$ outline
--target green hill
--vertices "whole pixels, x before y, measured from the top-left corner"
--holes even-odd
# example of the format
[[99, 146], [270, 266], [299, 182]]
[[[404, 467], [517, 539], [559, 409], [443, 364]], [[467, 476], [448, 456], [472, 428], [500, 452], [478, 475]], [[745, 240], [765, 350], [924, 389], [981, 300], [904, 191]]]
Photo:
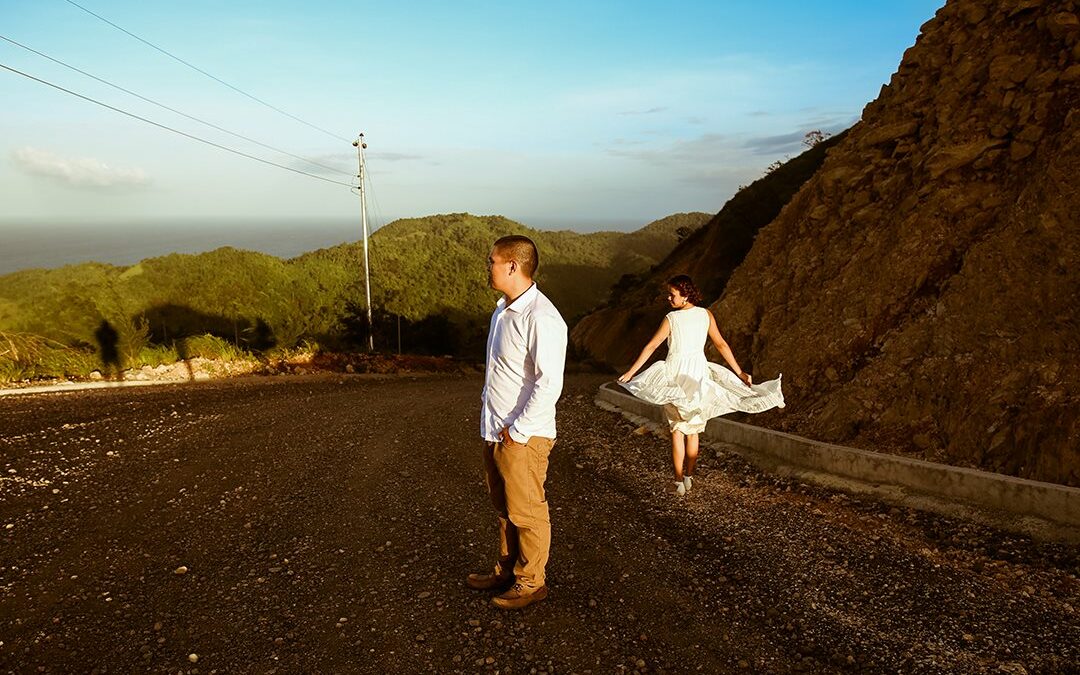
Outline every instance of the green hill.
[[[366, 330], [364, 307], [363, 251], [361, 243], [349, 243], [284, 260], [265, 254], [226, 248], [196, 255], [176, 254], [147, 259], [128, 268], [90, 262], [49, 270], [34, 269], [0, 276], [0, 333], [37, 336], [88, 351], [96, 346], [95, 331], [105, 320], [116, 328], [131, 360], [144, 345], [169, 344], [179, 337], [209, 333], [248, 348], [291, 347], [304, 339], [333, 347], [345, 346]], [[370, 242], [373, 305], [384, 324], [387, 317], [401, 315], [409, 329], [431, 333], [423, 339], [437, 343], [439, 330], [460, 332], [459, 351], [473, 348], [498, 295], [486, 287], [485, 260], [492, 241], [503, 235], [517, 232], [534, 238], [542, 254], [538, 282], [570, 322], [605, 300], [611, 284], [623, 274], [644, 272], [664, 257], [684, 236], [710, 219], [706, 213], [673, 214], [632, 233], [588, 233], [537, 231], [502, 217], [453, 214], [394, 221], [374, 233]], [[377, 348], [396, 346], [396, 334], [376, 323]]]

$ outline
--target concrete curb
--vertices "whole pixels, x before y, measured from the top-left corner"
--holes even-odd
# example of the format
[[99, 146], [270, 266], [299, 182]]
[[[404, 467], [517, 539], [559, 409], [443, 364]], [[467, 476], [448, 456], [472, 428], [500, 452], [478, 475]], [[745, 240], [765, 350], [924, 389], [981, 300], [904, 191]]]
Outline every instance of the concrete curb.
[[[1080, 527], [1080, 488], [1076, 488], [898, 456], [883, 454], [816, 441], [785, 433], [714, 417], [703, 434], [703, 440], [734, 445], [737, 452], [763, 469], [800, 473], [813, 482], [830, 483], [829, 477], [838, 477], [861, 484], [886, 493], [913, 493], [932, 499], [920, 502], [920, 506], [955, 515], [956, 508], [942, 508], [942, 504], [956, 502], [1026, 518], [1034, 517], [1073, 530], [1070, 540]], [[662, 408], [636, 398], [613, 383], [607, 383], [599, 388], [596, 401], [610, 405], [623, 412], [666, 424]], [[1032, 528], [1022, 524], [1006, 529], [1019, 529], [1028, 533]]]

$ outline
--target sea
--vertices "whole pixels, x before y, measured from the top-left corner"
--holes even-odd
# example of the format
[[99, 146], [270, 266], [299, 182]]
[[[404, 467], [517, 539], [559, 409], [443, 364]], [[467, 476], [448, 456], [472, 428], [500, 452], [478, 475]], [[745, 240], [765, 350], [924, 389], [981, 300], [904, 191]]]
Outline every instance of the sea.
[[64, 223], [0, 224], [0, 275], [31, 268], [54, 268], [91, 261], [123, 266], [133, 265], [143, 259], [175, 253], [199, 253], [227, 246], [266, 253], [288, 259], [313, 250], [362, 239], [361, 227], [358, 222], [239, 222], [217, 223], [202, 221], [198, 222], [162, 222], [144, 225], [81, 224]]
[[[33, 268], [54, 268], [91, 261], [123, 266], [133, 265], [143, 259], [175, 253], [196, 254], [226, 246], [265, 253], [287, 259], [312, 251], [362, 239], [361, 224], [357, 220], [294, 221], [165, 222], [116, 224], [108, 223], [0, 223], [0, 275]], [[540, 229], [572, 229], [583, 232], [611, 229], [626, 231], [639, 228], [642, 224], [611, 220], [538, 220], [528, 226]]]

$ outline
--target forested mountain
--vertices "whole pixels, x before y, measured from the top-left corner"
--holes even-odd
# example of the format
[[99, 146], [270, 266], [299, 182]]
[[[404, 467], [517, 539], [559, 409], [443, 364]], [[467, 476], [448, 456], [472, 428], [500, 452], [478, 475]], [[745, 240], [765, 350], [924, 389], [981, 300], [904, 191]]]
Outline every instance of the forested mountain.
[[[247, 347], [292, 346], [304, 338], [332, 347], [344, 346], [365, 329], [362, 244], [349, 243], [284, 260], [265, 254], [226, 248], [196, 255], [176, 254], [147, 259], [127, 268], [90, 262], [51, 270], [27, 270], [0, 277], [0, 332], [37, 335], [65, 345], [95, 347], [95, 330], [106, 320], [119, 331], [121, 340], [163, 344], [183, 336], [210, 333]], [[709, 219], [706, 213], [672, 215], [632, 233], [606, 232], [583, 234], [567, 231], [537, 231], [502, 217], [453, 214], [395, 221], [375, 232], [370, 241], [373, 305], [381, 319], [400, 314], [409, 326], [428, 320], [455, 334], [458, 348], [472, 342], [498, 297], [487, 287], [485, 261], [493, 240], [513, 232], [533, 237], [542, 252], [538, 281], [569, 321], [605, 299], [611, 284], [623, 274], [642, 272], [665, 256], [678, 241]], [[425, 344], [426, 351], [439, 351], [439, 344]], [[425, 335], [426, 342], [438, 340], [438, 335]], [[383, 335], [385, 348], [394, 341]]]

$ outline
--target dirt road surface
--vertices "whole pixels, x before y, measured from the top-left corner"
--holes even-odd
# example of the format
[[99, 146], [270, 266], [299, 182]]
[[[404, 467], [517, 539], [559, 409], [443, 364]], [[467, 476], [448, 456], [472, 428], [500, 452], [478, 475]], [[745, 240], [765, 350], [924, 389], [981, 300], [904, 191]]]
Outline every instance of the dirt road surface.
[[256, 378], [132, 389], [27, 395], [0, 399], [0, 672], [181, 673], [437, 673], [800, 672], [1052, 673], [1080, 671], [1080, 556], [1075, 546], [1040, 543], [980, 526], [849, 496], [759, 472], [722, 447], [704, 449], [697, 485], [685, 499], [662, 494], [668, 478], [668, 441], [592, 405], [600, 376], [570, 376], [559, 410], [560, 435], [547, 481], [554, 531], [547, 600], [517, 613], [503, 613], [462, 583], [467, 572], [487, 568], [495, 550], [495, 521], [482, 484], [478, 434], [479, 376], [419, 376], [391, 378], [321, 375], [308, 377]]

